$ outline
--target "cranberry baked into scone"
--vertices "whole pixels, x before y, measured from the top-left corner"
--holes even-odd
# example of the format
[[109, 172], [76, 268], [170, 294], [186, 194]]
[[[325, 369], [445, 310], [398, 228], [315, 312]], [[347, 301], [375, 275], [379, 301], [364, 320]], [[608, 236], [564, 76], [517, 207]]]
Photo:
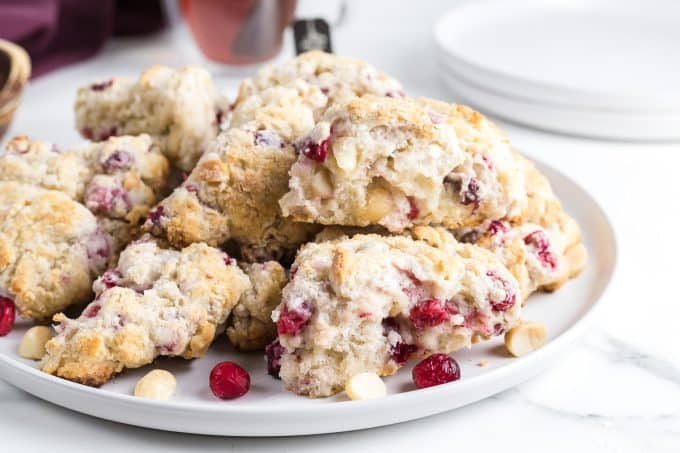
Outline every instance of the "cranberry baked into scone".
[[101, 143], [90, 143], [77, 149], [63, 150], [50, 143], [30, 140], [27, 136], [17, 136], [8, 143], [5, 154], [0, 157], [0, 180], [20, 182], [63, 192], [73, 199], [86, 205], [92, 212], [101, 217], [123, 220], [135, 226], [139, 221], [157, 201], [165, 185], [168, 174], [168, 162], [148, 135], [112, 137]]
[[138, 81], [121, 78], [114, 78], [82, 87], [78, 91], [75, 107], [76, 123], [78, 129], [84, 137], [97, 141], [105, 140], [111, 136], [147, 133], [156, 138], [173, 166], [185, 171], [190, 171], [209, 143], [218, 133], [223, 113], [228, 110], [228, 102], [217, 93], [210, 75], [205, 69], [189, 65], [178, 70], [163, 66], [153, 66], [142, 73]]
[[383, 375], [393, 374], [412, 356], [438, 352], [449, 353], [471, 345], [473, 338], [498, 335], [517, 321], [521, 308], [518, 282], [493, 254], [479, 247], [458, 243], [451, 234], [440, 228], [418, 227], [414, 230], [421, 241], [404, 236], [357, 235], [328, 242], [307, 244], [300, 251], [291, 271], [291, 282], [284, 288], [282, 302], [271, 317], [277, 322], [278, 342], [267, 348], [270, 372], [280, 367], [279, 375], [287, 389], [299, 394], [326, 396], [340, 391], [349, 377], [361, 372], [373, 372]]
[[271, 313], [280, 303], [282, 290], [288, 281], [285, 269], [278, 263], [274, 261], [269, 261], [264, 263], [255, 263], [245, 264], [241, 267], [249, 277], [251, 284], [241, 297], [238, 303], [233, 309], [228, 321], [227, 334], [229, 340], [237, 349], [246, 351], [262, 349], [276, 337], [276, 328], [271, 318]]
[[480, 115], [465, 108], [432, 101], [366, 97], [330, 108], [308, 136], [298, 144], [302, 154], [291, 169], [290, 190], [280, 201], [283, 213], [299, 221], [356, 226], [379, 224], [396, 233], [417, 225], [440, 224], [451, 228], [477, 225], [487, 218], [519, 216], [526, 205], [526, 189], [521, 168], [512, 157], [507, 138]]
[[311, 51], [302, 54], [295, 58], [278, 66], [266, 66], [259, 70], [252, 79], [246, 79], [239, 88], [239, 94], [235, 102], [234, 119], [238, 118], [239, 109], [254, 95], [260, 95], [273, 87], [299, 88], [308, 84], [318, 88], [325, 98], [325, 102], [314, 109], [315, 116], [318, 120], [325, 109], [334, 103], [344, 103], [358, 96], [369, 94], [378, 96], [403, 97], [404, 93], [400, 82], [390, 77], [364, 61], [317, 51]]
[[453, 127], [459, 140], [459, 144], [464, 151], [464, 161], [450, 171], [443, 181], [449, 196], [441, 197], [439, 209], [450, 213], [451, 217], [467, 217], [467, 225], [478, 224], [488, 219], [517, 219], [527, 209], [527, 180], [523, 166], [516, 158], [509, 139], [499, 128], [480, 113], [464, 105], [450, 104], [421, 97], [417, 102], [424, 107], [433, 121], [445, 122]]
[[95, 216], [82, 205], [74, 201], [63, 193], [14, 182], [0, 182], [0, 290], [3, 296], [13, 299], [19, 314], [23, 317], [35, 320], [44, 320], [72, 305], [85, 302], [91, 294], [92, 281], [108, 266], [114, 252], [113, 238], [100, 229]]
[[180, 356], [188, 359], [203, 356], [214, 338], [217, 326], [225, 322], [230, 312], [249, 285], [249, 280], [233, 259], [221, 251], [203, 244], [194, 244], [182, 250], [165, 249], [147, 236], [125, 248], [121, 254], [117, 266], [103, 274], [93, 285], [96, 297], [77, 319], [70, 319], [61, 313], [55, 316], [57, 335], [46, 344], [46, 354], [41, 365], [42, 371], [85, 384], [99, 387], [125, 368], [136, 368], [152, 362], [158, 356]]
[[452, 231], [459, 240], [476, 244], [494, 252], [519, 281], [524, 299], [537, 290], [554, 291], [564, 284], [567, 280], [579, 274], [585, 266], [587, 254], [581, 240], [580, 230], [576, 222], [563, 210], [548, 181], [529, 160], [517, 154], [516, 158], [523, 167], [526, 176], [528, 192], [528, 205], [521, 219], [513, 222], [502, 220], [490, 220], [478, 227], [457, 229]]

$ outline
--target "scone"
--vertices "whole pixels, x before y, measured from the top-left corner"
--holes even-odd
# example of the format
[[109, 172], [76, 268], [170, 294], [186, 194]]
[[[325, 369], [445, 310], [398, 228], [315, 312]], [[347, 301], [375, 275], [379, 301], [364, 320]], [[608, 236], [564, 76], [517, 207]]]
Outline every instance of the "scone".
[[434, 122], [424, 107], [412, 100], [385, 97], [365, 96], [343, 104], [337, 104], [329, 109], [306, 138], [298, 143], [299, 158], [290, 171], [289, 191], [279, 200], [283, 214], [299, 221], [356, 226], [379, 224], [394, 232], [399, 232], [414, 225], [440, 223], [453, 227], [466, 225], [468, 216], [440, 209], [440, 199], [453, 196], [446, 187], [445, 179], [449, 172], [464, 161], [465, 153], [461, 147], [454, 128], [446, 122]]
[[513, 156], [509, 141], [501, 131], [480, 114], [466, 107], [425, 99], [414, 100], [365, 97], [329, 110], [306, 139], [299, 144], [301, 156], [291, 170], [290, 190], [280, 201], [284, 214], [303, 221], [356, 226], [379, 224], [396, 233], [415, 225], [441, 224], [452, 228], [478, 225], [488, 218], [518, 218], [527, 206], [526, 182], [522, 167]]
[[44, 320], [72, 305], [86, 302], [91, 294], [92, 281], [109, 265], [114, 253], [115, 242], [109, 235], [100, 229], [95, 216], [82, 205], [74, 201], [63, 193], [15, 182], [0, 182], [0, 289], [3, 294], [13, 299], [19, 313], [22, 317], [35, 320]]
[[520, 220], [510, 222], [503, 220], [489, 220], [478, 227], [453, 230], [454, 235], [461, 241], [476, 244], [495, 253], [515, 276], [519, 282], [525, 299], [536, 290], [554, 291], [560, 287], [569, 279], [579, 274], [585, 266], [587, 259], [587, 253], [581, 241], [579, 225], [563, 210], [548, 181], [528, 159], [516, 153], [515, 157], [522, 166], [526, 176], [528, 195], [528, 205]]
[[215, 336], [216, 327], [225, 322], [230, 312], [249, 285], [248, 277], [241, 271], [236, 262], [223, 252], [203, 244], [194, 244], [182, 250], [165, 249], [147, 236], [125, 248], [121, 254], [117, 266], [103, 274], [93, 285], [96, 297], [77, 319], [70, 319], [61, 313], [55, 316], [57, 335], [47, 343], [45, 356], [41, 365], [43, 371], [74, 381], [93, 386], [102, 385], [125, 368], [136, 368], [152, 362], [156, 356], [180, 356], [188, 359], [203, 356]]
[[458, 138], [460, 147], [464, 150], [464, 161], [451, 170], [443, 180], [448, 196], [441, 197], [439, 210], [446, 212], [448, 217], [465, 217], [467, 225], [479, 224], [488, 219], [518, 219], [527, 208], [527, 180], [523, 166], [515, 157], [509, 139], [498, 127], [477, 111], [463, 105], [451, 104], [425, 98], [421, 98], [417, 101], [424, 107], [433, 121], [445, 122], [453, 127]]
[[[314, 108], [315, 115], [318, 120], [324, 110], [334, 103], [345, 103], [358, 96], [369, 94], [378, 96], [403, 97], [404, 93], [400, 82], [390, 77], [364, 61], [317, 51], [310, 51], [278, 66], [265, 66], [251, 79], [247, 79], [241, 84], [235, 105], [233, 118], [238, 119], [240, 110], [247, 101], [255, 95], [262, 95], [273, 87], [297, 88], [312, 84], [323, 96], [326, 101]], [[309, 98], [318, 97], [316, 91], [310, 92]]]
[[165, 185], [168, 174], [168, 162], [147, 134], [134, 137], [129, 136], [113, 137], [101, 143], [91, 143], [76, 149], [62, 150], [54, 144], [40, 141], [31, 141], [27, 136], [17, 136], [8, 143], [5, 154], [0, 157], [0, 181], [14, 181], [63, 192], [76, 201], [84, 203], [97, 216], [120, 220], [135, 225], [157, 201]]
[[165, 238], [175, 246], [182, 246], [196, 242], [205, 242], [212, 245], [219, 245], [231, 240], [238, 250], [239, 258], [249, 262], [274, 260], [291, 261], [298, 246], [310, 239], [319, 228], [315, 225], [300, 223], [282, 217], [277, 201], [286, 190], [288, 179], [288, 170], [297, 157], [295, 150], [288, 140], [277, 133], [253, 122], [238, 128], [233, 128], [221, 134], [214, 142], [184, 183], [150, 212], [144, 228], [156, 235]]
[[417, 227], [413, 233], [422, 240], [401, 236], [359, 235], [328, 242], [308, 244], [302, 247], [291, 270], [291, 282], [284, 288], [282, 301], [271, 317], [277, 322], [278, 342], [268, 348], [269, 370], [280, 368], [279, 374], [287, 390], [315, 397], [330, 395], [341, 390], [349, 377], [361, 372], [373, 372], [383, 375], [393, 374], [411, 357], [437, 352], [449, 353], [470, 346], [474, 337], [487, 337], [500, 334], [516, 322], [522, 309], [518, 282], [493, 254], [479, 247], [458, 243], [451, 234], [442, 228]]
[[234, 308], [228, 321], [227, 334], [230, 341], [237, 349], [246, 351], [261, 350], [276, 337], [276, 328], [271, 318], [271, 313], [280, 303], [282, 290], [288, 281], [287, 273], [280, 264], [274, 261], [269, 261], [264, 263], [258, 263], [244, 264], [242, 267], [250, 279], [251, 284], [241, 297], [238, 303]]
[[76, 125], [81, 134], [88, 139], [99, 141], [118, 135], [135, 135], [145, 133], [152, 135], [159, 143], [172, 165], [184, 171], [190, 171], [211, 140], [217, 135], [224, 112], [228, 111], [228, 102], [216, 92], [210, 73], [200, 67], [189, 66], [176, 70], [163, 66], [153, 66], [142, 73], [138, 82], [122, 78], [114, 78], [82, 87], [78, 91], [75, 107]]

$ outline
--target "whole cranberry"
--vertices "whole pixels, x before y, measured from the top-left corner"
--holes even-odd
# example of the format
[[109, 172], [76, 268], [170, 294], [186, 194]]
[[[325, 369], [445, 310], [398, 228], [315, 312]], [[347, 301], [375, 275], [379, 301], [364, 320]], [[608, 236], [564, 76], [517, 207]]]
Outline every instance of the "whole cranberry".
[[446, 354], [438, 353], [430, 356], [423, 360], [414, 367], [412, 371], [412, 378], [417, 388], [424, 388], [455, 381], [460, 379], [460, 368], [457, 362]]
[[234, 362], [229, 361], [225, 361], [217, 364], [211, 371], [209, 381], [210, 388], [214, 395], [221, 399], [234, 399], [244, 395], [250, 390], [250, 377], [247, 371]]
[[11, 298], [4, 296], [0, 296], [0, 336], [4, 336], [10, 333], [13, 327], [15, 320], [15, 306], [13, 301]]

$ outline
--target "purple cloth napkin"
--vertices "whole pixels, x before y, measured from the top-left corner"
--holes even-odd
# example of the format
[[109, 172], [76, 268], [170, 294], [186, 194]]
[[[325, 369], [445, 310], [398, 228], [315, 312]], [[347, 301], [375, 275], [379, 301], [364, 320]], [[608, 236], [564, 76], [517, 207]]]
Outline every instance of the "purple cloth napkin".
[[31, 56], [33, 68], [32, 77], [36, 77], [58, 68], [93, 56], [112, 35], [133, 35], [156, 32], [162, 29], [165, 24], [164, 18], [159, 0], [101, 0], [97, 1], [87, 0], [0, 0], [0, 37], [16, 43], [25, 48]]

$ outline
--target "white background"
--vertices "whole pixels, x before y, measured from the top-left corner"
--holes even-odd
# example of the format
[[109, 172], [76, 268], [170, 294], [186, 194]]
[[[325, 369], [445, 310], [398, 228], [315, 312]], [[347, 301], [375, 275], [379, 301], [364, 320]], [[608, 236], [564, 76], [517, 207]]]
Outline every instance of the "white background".
[[[0, 451], [67, 451], [71, 452], [146, 451], [272, 451], [293, 452], [340, 451], [451, 452], [461, 451], [638, 452], [680, 452], [680, 267], [679, 263], [680, 193], [680, 144], [602, 142], [545, 133], [499, 121], [517, 147], [552, 164], [590, 191], [606, 209], [616, 228], [620, 246], [618, 275], [607, 297], [612, 299], [593, 330], [554, 368], [521, 386], [457, 411], [398, 425], [352, 433], [296, 438], [255, 439], [203, 437], [154, 431], [97, 420], [43, 402], [0, 382]], [[423, 95], [454, 101], [439, 82], [431, 33], [432, 24], [453, 2], [428, 0], [415, 1], [350, 1], [347, 19], [334, 33], [335, 52], [365, 59], [402, 81], [409, 95]], [[36, 80], [29, 88], [10, 134], [22, 133], [68, 145], [79, 141], [73, 127], [72, 101], [78, 85], [113, 74], [134, 75], [152, 63], [181, 64], [194, 59], [174, 34], [166, 33], [157, 37], [111, 41], [97, 58]], [[313, 5], [334, 17], [336, 1]], [[228, 90], [236, 87], [237, 78], [220, 77], [220, 86]], [[293, 55], [289, 41], [280, 58]]]

